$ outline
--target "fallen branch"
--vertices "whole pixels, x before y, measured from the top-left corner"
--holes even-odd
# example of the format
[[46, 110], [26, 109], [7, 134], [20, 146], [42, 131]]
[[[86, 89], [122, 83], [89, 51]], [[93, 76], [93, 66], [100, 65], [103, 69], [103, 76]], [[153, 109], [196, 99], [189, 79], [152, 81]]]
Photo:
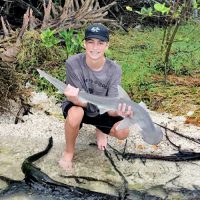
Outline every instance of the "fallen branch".
[[49, 2], [47, 6], [46, 5], [46, 4], [45, 0], [43, 4], [44, 10], [44, 14], [45, 12], [42, 24], [41, 29], [43, 29], [47, 27], [48, 22], [51, 18], [50, 14], [52, 6], [52, 0], [49, 0]]
[[28, 7], [28, 9], [24, 15], [22, 28], [21, 28], [16, 41], [16, 44], [19, 44], [23, 35], [24, 35], [24, 33], [27, 29], [29, 22], [30, 18], [29, 20], [30, 9]]
[[178, 162], [189, 161], [193, 161], [200, 160], [200, 152], [192, 152], [184, 151], [180, 151], [180, 152], [166, 156], [157, 155], [145, 154], [126, 153], [123, 156], [124, 159], [128, 160], [137, 159], [135, 158], [145, 159], [149, 159], [158, 160], [169, 161]]
[[194, 142], [200, 144], [200, 139], [196, 139], [182, 134], [177, 132], [176, 131], [166, 127], [167, 126], [163, 126], [159, 124], [155, 123], [157, 125], [165, 129], [170, 131], [171, 132], [172, 132], [181, 137], [185, 138]]
[[1, 17], [1, 21], [3, 29], [4, 35], [6, 38], [9, 34], [9, 32], [7, 28], [4, 20], [2, 16]]
[[115, 21], [116, 20], [105, 19], [104, 17], [108, 14], [107, 10], [112, 6], [116, 4], [116, 2], [113, 2], [110, 4], [100, 8], [98, 0], [82, 0], [82, 1], [78, 3], [77, 1], [73, 0], [69, 2], [69, 0], [66, 0], [63, 9], [62, 13], [60, 17], [52, 20], [48, 23], [48, 27], [55, 29], [63, 28], [66, 29], [71, 27], [72, 28], [78, 28], [82, 27], [85, 23], [90, 22], [110, 22], [114, 23]]

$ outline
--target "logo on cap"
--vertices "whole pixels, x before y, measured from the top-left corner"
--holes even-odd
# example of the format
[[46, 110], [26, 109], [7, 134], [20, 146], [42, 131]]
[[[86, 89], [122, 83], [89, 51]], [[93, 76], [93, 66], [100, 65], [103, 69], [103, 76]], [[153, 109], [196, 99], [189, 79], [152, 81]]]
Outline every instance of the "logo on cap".
[[109, 41], [109, 32], [107, 28], [108, 27], [106, 27], [102, 24], [92, 24], [86, 28], [85, 33], [85, 39], [89, 39], [93, 38], [98, 39], [104, 41]]
[[90, 30], [93, 32], [99, 32], [100, 30], [100, 28], [98, 27], [94, 27]]

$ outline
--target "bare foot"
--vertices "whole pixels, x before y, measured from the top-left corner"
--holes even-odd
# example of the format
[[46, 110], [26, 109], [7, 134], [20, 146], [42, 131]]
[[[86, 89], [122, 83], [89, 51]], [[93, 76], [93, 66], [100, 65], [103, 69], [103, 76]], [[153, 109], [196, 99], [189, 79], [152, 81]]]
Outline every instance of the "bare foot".
[[62, 169], [66, 171], [71, 172], [73, 171], [73, 164], [72, 162], [73, 154], [70, 154], [66, 152], [64, 152], [60, 160], [59, 159], [59, 164]]
[[108, 138], [107, 134], [105, 134], [98, 129], [96, 129], [97, 144], [99, 149], [101, 150], [105, 150], [105, 149], [107, 146], [107, 136]]

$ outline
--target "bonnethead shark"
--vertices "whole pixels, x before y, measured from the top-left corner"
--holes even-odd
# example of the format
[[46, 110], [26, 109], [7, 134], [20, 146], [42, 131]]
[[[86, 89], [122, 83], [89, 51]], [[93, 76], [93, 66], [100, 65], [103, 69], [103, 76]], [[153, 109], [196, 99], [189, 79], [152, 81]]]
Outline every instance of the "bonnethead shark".
[[[118, 109], [118, 105], [124, 103], [128, 106], [131, 106], [133, 111], [133, 115], [129, 117], [124, 117], [124, 118], [119, 124], [117, 127], [117, 131], [122, 129], [127, 128], [136, 123], [138, 124], [141, 130], [142, 137], [145, 142], [152, 145], [158, 144], [162, 139], [163, 135], [162, 131], [160, 127], [154, 125], [152, 120], [147, 110], [140, 105], [132, 101], [124, 89], [120, 86], [118, 86], [118, 96], [114, 97], [100, 96], [87, 93], [83, 90], [80, 90], [78, 94], [78, 98], [83, 102], [87, 103], [91, 103], [97, 106], [100, 112], [100, 114], [102, 114], [108, 111], [115, 111]], [[43, 77], [51, 83], [62, 93], [64, 93], [64, 91], [67, 86], [66, 84], [55, 78], [51, 76], [45, 72], [39, 69], [37, 69], [37, 70], [42, 78]]]

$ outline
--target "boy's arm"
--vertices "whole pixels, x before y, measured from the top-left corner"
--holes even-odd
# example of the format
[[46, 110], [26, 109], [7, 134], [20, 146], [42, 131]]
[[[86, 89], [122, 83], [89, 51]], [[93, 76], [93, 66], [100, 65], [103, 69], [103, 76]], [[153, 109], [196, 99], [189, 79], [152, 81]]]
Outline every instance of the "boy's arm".
[[73, 104], [78, 106], [85, 107], [87, 106], [87, 103], [83, 102], [82, 103], [78, 97], [79, 89], [79, 88], [74, 87], [69, 84], [68, 84], [66, 88], [65, 87], [64, 95], [67, 97], [68, 101], [72, 102]]

